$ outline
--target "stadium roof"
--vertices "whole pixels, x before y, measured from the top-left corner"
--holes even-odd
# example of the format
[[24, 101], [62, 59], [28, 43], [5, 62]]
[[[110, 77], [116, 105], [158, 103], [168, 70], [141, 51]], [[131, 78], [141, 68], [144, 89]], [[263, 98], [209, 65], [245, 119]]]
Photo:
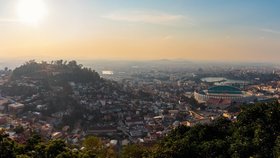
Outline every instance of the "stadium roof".
[[242, 92], [239, 88], [230, 86], [215, 86], [213, 87], [212, 87], [208, 89], [208, 93], [217, 94], [242, 94]]

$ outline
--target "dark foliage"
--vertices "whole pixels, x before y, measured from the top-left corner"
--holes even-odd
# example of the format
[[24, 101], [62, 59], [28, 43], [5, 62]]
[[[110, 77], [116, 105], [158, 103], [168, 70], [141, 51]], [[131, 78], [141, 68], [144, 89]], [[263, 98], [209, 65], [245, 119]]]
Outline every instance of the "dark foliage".
[[249, 105], [242, 107], [242, 112], [240, 113], [236, 122], [231, 122], [224, 118], [217, 119], [216, 121], [209, 125], [198, 125], [192, 128], [181, 126], [171, 132], [172, 133], [159, 143], [154, 152], [149, 156], [154, 157], [212, 157], [276, 157], [280, 157], [279, 153], [280, 121], [280, 104], [275, 102], [276, 103]]
[[11, 78], [12, 80], [16, 80], [24, 77], [26, 78], [30, 77], [35, 78], [41, 80], [48, 78], [56, 80], [57, 82], [61, 81], [66, 82], [68, 81], [84, 83], [95, 82], [100, 80], [100, 77], [97, 72], [94, 71], [89, 68], [85, 68], [81, 65], [77, 65], [77, 61], [64, 62], [61, 60], [55, 61], [50, 63], [50, 64], [46, 62], [38, 63], [36, 61], [32, 60], [28, 62], [27, 62], [23, 65], [15, 69], [12, 74]]
[[8, 135], [5, 135], [3, 131], [0, 134], [0, 158], [19, 158], [17, 157], [24, 158], [94, 158], [95, 154], [94, 153], [90, 153], [87, 151], [83, 151], [75, 149], [68, 145], [62, 140], [51, 140], [47, 142], [42, 141], [42, 140], [39, 135], [35, 135], [28, 139], [26, 144], [19, 144], [12, 140], [8, 138]]

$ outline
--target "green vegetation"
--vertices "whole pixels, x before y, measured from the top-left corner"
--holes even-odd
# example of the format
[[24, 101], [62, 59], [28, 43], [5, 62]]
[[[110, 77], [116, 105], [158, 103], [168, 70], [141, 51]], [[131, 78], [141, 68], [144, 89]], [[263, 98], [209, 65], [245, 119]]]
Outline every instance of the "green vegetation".
[[58, 81], [68, 82], [73, 81], [71, 82], [90, 83], [95, 82], [100, 80], [100, 77], [97, 72], [94, 71], [89, 68], [86, 68], [81, 65], [78, 65], [76, 61], [69, 61], [69, 62], [61, 60], [53, 61], [51, 63], [43, 62], [39, 63], [33, 60], [27, 62], [23, 65], [15, 69], [12, 74], [11, 79], [14, 80], [22, 78], [26, 78], [30, 77], [39, 79], [43, 80], [46, 79], [50, 79], [52, 78]]
[[121, 153], [121, 157], [124, 158], [137, 158], [148, 157], [150, 153], [150, 149], [147, 147], [137, 144], [134, 144], [124, 147]]
[[[0, 157], [3, 158], [91, 158], [98, 157], [103, 158], [108, 157], [112, 158], [116, 157], [115, 150], [109, 147], [105, 147], [100, 141], [97, 145], [95, 140], [100, 140], [95, 137], [90, 137], [86, 138], [83, 144], [86, 144], [86, 146], [83, 150], [79, 150], [76, 148], [67, 144], [62, 140], [52, 140], [45, 142], [37, 135], [30, 137], [25, 144], [19, 144], [12, 140], [2, 131], [0, 134]], [[89, 148], [88, 144], [95, 145]], [[93, 143], [90, 142], [94, 139]]]
[[[264, 104], [249, 105], [242, 107], [242, 111], [239, 115], [236, 122], [232, 122], [224, 118], [220, 118], [211, 124], [209, 125], [198, 125], [194, 127], [179, 126], [178, 128], [174, 130], [166, 137], [152, 148], [147, 148], [143, 155], [148, 154], [148, 157], [160, 158], [181, 157], [210, 157], [208, 158], [217, 157], [236, 157], [240, 158], [255, 157], [280, 157], [279, 139], [280, 137], [280, 107], [279, 103], [275, 102], [274, 103]], [[138, 153], [140, 152], [133, 147], [128, 154], [133, 155], [131, 152]]]
[[[243, 107], [241, 112], [238, 116], [237, 121], [233, 122], [221, 117], [209, 125], [199, 125], [192, 127], [180, 126], [174, 130], [166, 137], [151, 147], [144, 147], [146, 146], [136, 144], [124, 147], [119, 156], [124, 158], [151, 157], [155, 158], [186, 157], [218, 157], [222, 158], [231, 157], [241, 158], [254, 157], [280, 157], [280, 104], [276, 102], [273, 103], [265, 104], [248, 105]], [[88, 137], [83, 141], [82, 146], [85, 148], [82, 150], [78, 150], [68, 145], [62, 140], [52, 140], [48, 142], [44, 142], [36, 135], [28, 139], [26, 144], [19, 144], [12, 140], [2, 131], [0, 135], [0, 157], [18, 157], [61, 158], [80, 157], [84, 158], [91, 157], [117, 157], [115, 150], [111, 147], [106, 147], [99, 138], [93, 137]]]
[[92, 155], [96, 155], [96, 157], [101, 157], [101, 158], [105, 157], [109, 157], [112, 158], [117, 157], [117, 155], [115, 151], [112, 146], [107, 147], [103, 145], [102, 140], [98, 138], [93, 136], [89, 136], [83, 141], [82, 145], [87, 153]]
[[[56, 86], [60, 86], [64, 88], [65, 93], [72, 93], [71, 89], [68, 84], [69, 82], [82, 83], [98, 83], [102, 82], [102, 80], [97, 72], [89, 68], [83, 67], [82, 65], [78, 65], [76, 61], [69, 61], [69, 62], [61, 60], [55, 61], [48, 63], [43, 61], [40, 63], [34, 60], [30, 60], [21, 66], [14, 69], [12, 73], [10, 78], [10, 82], [5, 86], [1, 87], [2, 91], [11, 96], [16, 95], [18, 96], [29, 97], [36, 93], [50, 91]], [[30, 84], [18, 84], [24, 82]], [[33, 87], [29, 85], [35, 84], [36, 84], [36, 88], [34, 85]]]
[[[43, 141], [37, 134], [29, 138], [25, 144], [20, 144], [12, 140], [2, 131], [0, 131], [0, 158], [5, 157], [13, 158], [16, 157], [61, 158], [80, 157], [84, 158], [91, 157], [115, 157], [132, 158], [151, 157], [155, 158], [186, 157], [239, 157], [243, 158], [252, 157], [280, 157], [280, 104], [276, 102], [243, 106], [237, 120], [233, 122], [224, 118], [219, 118], [209, 125], [199, 125], [192, 127], [180, 126], [172, 131], [168, 136], [151, 146], [147, 146], [136, 144], [130, 145], [123, 148], [118, 156], [112, 146], [105, 146], [99, 138], [93, 137], [87, 137], [79, 147], [71, 146], [62, 140], [51, 140], [47, 142]], [[47, 115], [66, 109], [70, 109], [72, 113], [61, 118], [63, 123], [70, 126], [75, 124], [76, 120], [83, 119], [82, 115], [88, 113], [88, 110], [83, 108], [72, 95], [73, 91], [69, 83], [70, 82], [89, 84], [93, 90], [89, 93], [95, 97], [97, 94], [106, 96], [106, 92], [111, 93], [116, 90], [118, 94], [125, 93], [117, 90], [121, 88], [113, 82], [102, 80], [96, 72], [81, 65], [77, 65], [76, 61], [65, 62], [60, 60], [49, 63], [45, 62], [39, 63], [31, 60], [13, 71], [9, 84], [5, 85], [1, 88], [4, 93], [22, 96], [29, 98], [36, 94], [40, 101], [48, 107], [47, 110], [42, 110], [42, 114]], [[193, 108], [198, 108], [199, 104], [192, 98], [182, 97], [182, 99], [191, 104]], [[141, 91], [137, 94], [142, 98], [152, 100], [154, 96], [150, 96], [145, 91]], [[22, 126], [18, 126], [13, 130], [18, 134], [24, 132]], [[36, 105], [30, 105], [26, 111], [36, 108]], [[98, 115], [93, 119], [98, 121]], [[133, 95], [128, 95], [129, 99]], [[83, 151], [79, 148], [83, 146]], [[98, 98], [92, 98], [94, 100]]]
[[62, 121], [61, 126], [65, 124], [72, 126], [80, 120], [83, 119], [83, 114], [88, 113], [95, 113], [86, 109], [78, 102], [77, 98], [73, 96], [74, 92], [73, 87], [70, 83], [82, 85], [92, 90], [83, 95], [95, 101], [97, 94], [102, 95], [99, 90], [108, 89], [109, 94], [119, 89], [114, 87], [113, 82], [102, 79], [97, 72], [89, 68], [86, 68], [74, 61], [69, 61], [69, 62], [61, 60], [49, 62], [37, 62], [32, 59], [21, 66], [15, 69], [11, 74], [9, 81], [0, 87], [2, 94], [9, 96], [20, 96], [22, 102], [26, 105], [22, 113], [30, 111], [38, 111], [36, 108], [37, 105], [44, 105], [46, 108], [39, 110], [45, 116], [50, 116], [55, 113], [65, 111], [65, 109], [69, 109], [69, 115], [64, 115]]

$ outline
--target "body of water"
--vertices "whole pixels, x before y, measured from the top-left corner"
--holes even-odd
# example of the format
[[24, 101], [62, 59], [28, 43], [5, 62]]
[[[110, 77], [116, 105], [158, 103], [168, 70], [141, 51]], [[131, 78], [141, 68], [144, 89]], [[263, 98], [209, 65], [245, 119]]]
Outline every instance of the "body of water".
[[248, 83], [247, 81], [239, 80], [235, 80], [229, 79], [222, 77], [204, 77], [206, 78], [202, 78], [201, 81], [211, 83], [215, 83], [215, 85], [224, 85], [239, 84], [244, 84]]
[[222, 77], [204, 77], [206, 78], [202, 78], [201, 81], [206, 82], [210, 82], [208, 83], [213, 82], [219, 82], [226, 81], [229, 79]]

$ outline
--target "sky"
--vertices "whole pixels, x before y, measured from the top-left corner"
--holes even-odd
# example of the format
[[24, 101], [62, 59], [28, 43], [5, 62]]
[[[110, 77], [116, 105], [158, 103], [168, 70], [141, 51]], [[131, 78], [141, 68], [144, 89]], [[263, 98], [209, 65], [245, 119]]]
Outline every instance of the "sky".
[[173, 59], [207, 61], [249, 61], [278, 62], [280, 58], [280, 0], [159, 0], [0, 0], [0, 59], [12, 58], [53, 59], [96, 59], [119, 60], [146, 60]]

